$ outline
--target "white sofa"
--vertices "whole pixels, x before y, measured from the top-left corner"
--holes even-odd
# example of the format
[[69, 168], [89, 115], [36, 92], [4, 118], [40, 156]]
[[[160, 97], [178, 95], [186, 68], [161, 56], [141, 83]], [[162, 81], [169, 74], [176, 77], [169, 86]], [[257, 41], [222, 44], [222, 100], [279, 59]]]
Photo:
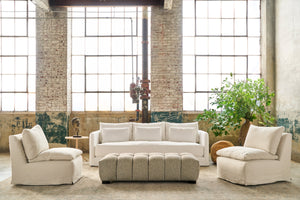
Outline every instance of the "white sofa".
[[170, 123], [166, 122], [148, 123], [106, 123], [100, 122], [100, 129], [91, 133], [89, 139], [89, 146], [90, 166], [98, 166], [100, 160], [109, 153], [153, 153], [157, 152], [162, 153], [191, 153], [199, 160], [200, 166], [209, 166], [209, 140], [208, 133], [204, 131], [198, 130], [198, 122], [188, 123]]
[[12, 135], [9, 136], [9, 144], [11, 161], [12, 175], [11, 183], [18, 185], [49, 185], [72, 184], [76, 182], [81, 178], [82, 160], [82, 151], [77, 149], [64, 147], [60, 148], [53, 148], [49, 149], [48, 143], [43, 131], [39, 125], [37, 125], [31, 129], [24, 129], [22, 134]]

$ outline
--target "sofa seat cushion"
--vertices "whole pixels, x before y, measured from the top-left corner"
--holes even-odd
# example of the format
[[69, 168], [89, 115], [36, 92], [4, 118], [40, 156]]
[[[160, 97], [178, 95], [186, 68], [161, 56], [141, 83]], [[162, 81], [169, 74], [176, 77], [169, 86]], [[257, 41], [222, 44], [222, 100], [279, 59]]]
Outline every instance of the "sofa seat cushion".
[[218, 156], [231, 158], [233, 159], [246, 161], [251, 160], [274, 160], [278, 159], [278, 156], [270, 153], [266, 151], [259, 149], [246, 147], [240, 146], [235, 146], [233, 147], [229, 147], [221, 149], [216, 152]]
[[60, 147], [62, 148], [52, 148], [44, 151], [39, 154], [36, 158], [28, 160], [30, 161], [28, 162], [32, 162], [49, 161], [67, 161], [72, 160], [76, 158], [82, 154], [82, 151], [78, 149], [65, 147]]
[[196, 143], [184, 142], [159, 141], [158, 141], [130, 141], [126, 142], [115, 142], [109, 143], [97, 144], [95, 150], [95, 156], [98, 157], [103, 157], [108, 154], [111, 153], [142, 153], [140, 152], [147, 153], [157, 152], [164, 153], [180, 153], [184, 152], [191, 153], [195, 156], [198, 157], [202, 157], [203, 155], [204, 150], [204, 146], [200, 144]]

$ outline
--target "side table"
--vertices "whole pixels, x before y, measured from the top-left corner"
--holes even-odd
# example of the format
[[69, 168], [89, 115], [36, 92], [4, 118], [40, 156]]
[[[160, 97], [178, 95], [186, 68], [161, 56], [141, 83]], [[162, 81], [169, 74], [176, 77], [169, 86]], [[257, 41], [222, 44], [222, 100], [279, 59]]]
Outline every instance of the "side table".
[[70, 140], [75, 140], [76, 142], [75, 148], [78, 149], [78, 141], [84, 139], [88, 139], [89, 137], [88, 136], [76, 137], [70, 136], [66, 136], [65, 139]]
[[217, 157], [217, 156], [216, 152], [221, 149], [224, 148], [234, 146], [231, 142], [225, 140], [221, 140], [215, 143], [211, 146], [211, 158], [214, 163], [216, 163]]

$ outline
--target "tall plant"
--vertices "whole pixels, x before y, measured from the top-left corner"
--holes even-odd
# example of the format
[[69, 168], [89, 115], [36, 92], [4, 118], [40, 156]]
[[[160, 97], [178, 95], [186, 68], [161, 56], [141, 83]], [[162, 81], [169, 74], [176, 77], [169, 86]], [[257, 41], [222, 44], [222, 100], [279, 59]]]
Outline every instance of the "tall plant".
[[[205, 111], [197, 116], [197, 121], [203, 120], [208, 121], [211, 125], [209, 129], [217, 136], [225, 134], [226, 135], [230, 133], [230, 131], [241, 128], [240, 131], [239, 141], [242, 146], [243, 144], [251, 122], [257, 119], [258, 123], [264, 125], [270, 125], [274, 123], [274, 117], [268, 112], [267, 107], [271, 105], [271, 99], [275, 96], [274, 92], [270, 92], [263, 79], [254, 80], [248, 79], [245, 81], [239, 81], [233, 82], [232, 79], [225, 79], [222, 83], [221, 87], [219, 88], [212, 89], [213, 94], [210, 100], [211, 107], [216, 109], [203, 110]], [[243, 119], [246, 120], [242, 127], [240, 126]]]

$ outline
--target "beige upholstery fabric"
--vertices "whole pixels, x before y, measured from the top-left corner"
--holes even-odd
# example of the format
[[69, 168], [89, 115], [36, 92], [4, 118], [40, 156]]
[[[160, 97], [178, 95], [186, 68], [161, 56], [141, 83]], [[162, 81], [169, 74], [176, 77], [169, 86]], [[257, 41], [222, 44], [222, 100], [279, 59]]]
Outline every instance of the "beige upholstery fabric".
[[[132, 140], [132, 124], [131, 122], [125, 123], [108, 123], [100, 122], [100, 129], [98, 130], [102, 131], [102, 129], [107, 128], [129, 128], [130, 138], [128, 139]], [[102, 141], [102, 138], [101, 133], [99, 139], [101, 144]]]
[[[136, 134], [136, 128], [139, 127], [146, 127], [153, 128], [155, 127], [160, 128], [160, 129], [162, 140], [165, 140], [165, 122], [158, 122], [156, 123], [135, 123], [131, 124], [133, 125], [133, 136], [137, 135]], [[134, 136], [133, 139], [134, 140], [135, 140]]]
[[38, 124], [31, 129], [24, 129], [22, 135], [23, 133], [23, 137], [22, 137], [24, 149], [26, 153], [27, 158], [30, 160], [36, 158], [41, 152], [46, 150], [50, 148], [49, 147], [48, 142], [42, 129]]
[[133, 155], [132, 166], [133, 164], [132, 171], [132, 180], [137, 181], [148, 181], [148, 170], [149, 172], [148, 166], [149, 168], [148, 161], [148, 154], [146, 153], [137, 153]]
[[150, 153], [154, 152], [167, 153], [181, 153], [186, 152], [194, 154], [197, 158], [199, 157], [203, 157], [204, 153], [204, 146], [201, 145], [196, 143], [184, 142], [156, 141], [129, 141], [127, 142], [115, 142], [109, 143], [97, 144], [95, 150], [95, 155], [98, 157], [103, 157], [110, 153], [114, 152], [115, 153], [124, 153], [128, 152], [133, 153]]
[[251, 125], [248, 132], [244, 145], [246, 147], [250, 147], [264, 150], [273, 154], [277, 154], [276, 153], [281, 136], [284, 130], [284, 127], [260, 127], [252, 125]]
[[189, 142], [196, 143], [196, 140], [197, 130], [193, 128], [185, 127], [186, 128], [178, 127], [170, 127], [169, 130], [168, 140], [170, 141], [179, 142]]
[[238, 146], [232, 146], [234, 147], [229, 147], [221, 149], [216, 152], [218, 156], [226, 157], [239, 160], [243, 160], [247, 161], [248, 160], [273, 160], [278, 159], [278, 156], [265, 151], [260, 149], [246, 147]]
[[102, 143], [114, 142], [118, 142], [129, 141], [131, 133], [129, 132], [129, 128], [127, 127], [125, 128], [103, 128], [102, 131]]
[[[169, 140], [169, 136], [170, 130], [171, 127], [184, 128], [191, 128], [195, 129], [196, 133], [198, 130], [198, 122], [184, 123], [172, 123], [166, 122], [166, 140]], [[196, 142], [199, 143], [199, 135], [196, 135]]]
[[161, 141], [162, 139], [162, 137], [160, 127], [135, 127], [135, 131], [134, 140], [137, 141]]
[[195, 181], [198, 179], [200, 167], [199, 162], [192, 154], [188, 153], [183, 153], [179, 154], [175, 153], [168, 153], [164, 154], [160, 153], [138, 153], [134, 154], [130, 153], [124, 153], [120, 154], [113, 153], [109, 154], [99, 161], [99, 176], [103, 182], [122, 181]]
[[12, 184], [31, 185], [50, 185], [71, 184], [77, 182], [81, 177], [82, 161], [82, 157], [78, 156], [74, 159], [68, 161], [64, 160], [47, 161], [39, 162], [28, 163], [23, 146], [22, 139], [22, 134], [9, 136], [9, 144], [11, 161], [12, 175]]
[[82, 155], [82, 151], [78, 149], [65, 147], [61, 147], [59, 148], [55, 148], [49, 149], [40, 153], [35, 159], [29, 160], [29, 162], [37, 162], [55, 160], [57, 161], [62, 160], [69, 161], [74, 159]]
[[164, 154], [160, 153], [149, 153], [149, 167], [148, 165], [149, 173], [149, 181], [164, 181], [164, 158], [165, 160]]
[[290, 179], [291, 150], [292, 135], [288, 133], [283, 133], [278, 147], [277, 153], [278, 159], [260, 160], [261, 159], [253, 160], [249, 160], [247, 161], [218, 156], [217, 161], [217, 176], [230, 182], [245, 185], [256, 185], [261, 184], [272, 183], [278, 181], [289, 181]]

